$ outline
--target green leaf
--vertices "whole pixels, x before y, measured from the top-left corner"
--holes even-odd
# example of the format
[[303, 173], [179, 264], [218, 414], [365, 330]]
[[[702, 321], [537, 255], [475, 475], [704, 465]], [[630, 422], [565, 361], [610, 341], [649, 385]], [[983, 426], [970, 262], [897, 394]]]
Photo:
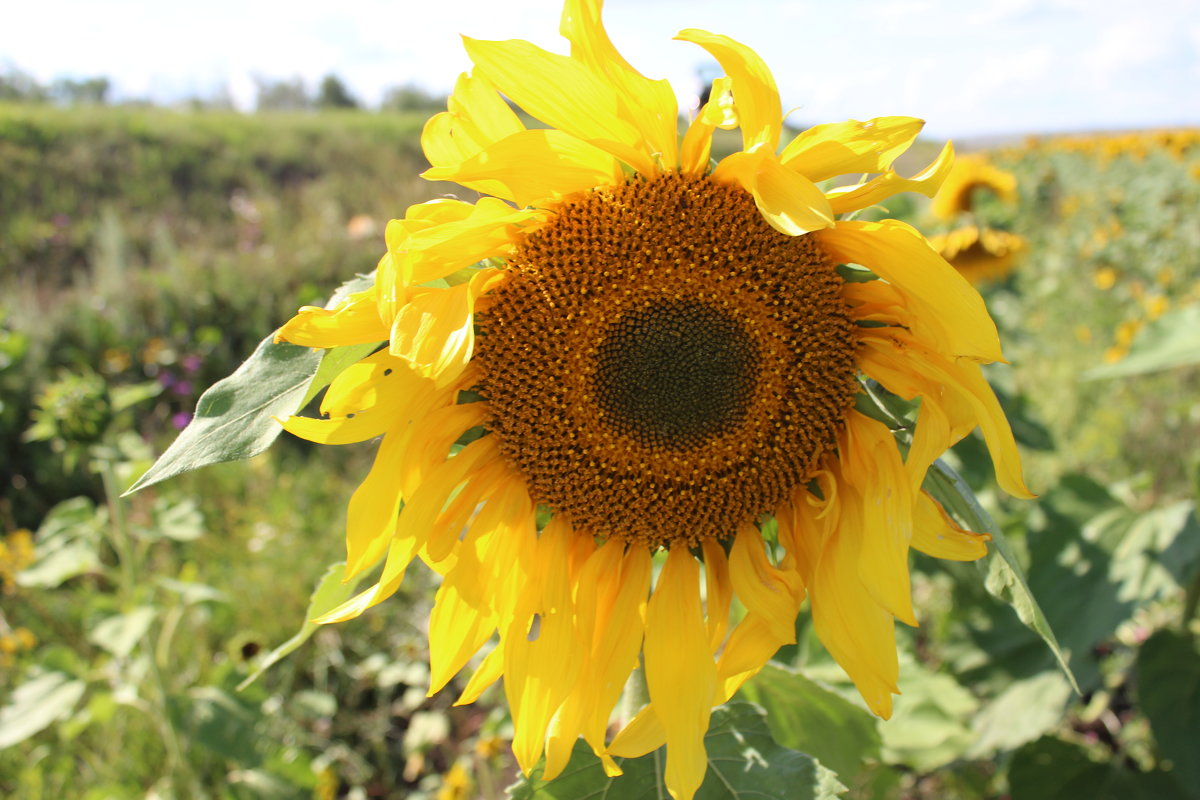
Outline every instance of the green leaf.
[[120, 658], [127, 658], [141, 639], [147, 633], [157, 614], [157, 609], [147, 606], [142, 606], [125, 613], [114, 615], [103, 620], [93, 627], [88, 637], [91, 642]]
[[1172, 774], [1178, 784], [1186, 789], [1191, 798], [1200, 798], [1200, 718], [1200, 648], [1193, 637], [1170, 630], [1159, 630], [1140, 647], [1136, 664], [1138, 697], [1143, 711], [1149, 720], [1159, 753], [1172, 762]]
[[1200, 364], [1200, 303], [1194, 303], [1165, 314], [1142, 329], [1132, 343], [1128, 355], [1118, 362], [1096, 367], [1082, 374], [1082, 380], [1087, 381], [1144, 374], [1173, 368]]
[[1071, 687], [1059, 671], [1046, 671], [1033, 677], [1014, 682], [985, 704], [973, 721], [974, 741], [967, 754], [974, 758], [988, 757], [999, 751], [1009, 751], [1036, 739], [1055, 728], [1062, 722], [1065, 707], [1072, 695]]
[[971, 490], [955, 471], [939, 459], [928, 471], [924, 487], [944, 508], [969, 530], [990, 533], [993, 539], [987, 556], [976, 563], [984, 578], [985, 587], [989, 593], [1007, 603], [1013, 608], [1021, 622], [1041, 637], [1077, 693], [1079, 688], [1074, 675], [1051, 627], [1029, 587], [1018, 559], [1004, 534], [978, 502]]
[[39, 675], [17, 687], [11, 696], [8, 705], [0, 709], [0, 749], [6, 748], [25, 740], [48, 727], [55, 722], [69, 717], [83, 695], [86, 687], [83, 681], [77, 680], [61, 672], [50, 672]]
[[[847, 789], [837, 781], [835, 774], [810, 756], [783, 747], [772, 740], [763, 710], [747, 703], [733, 702], [714, 710], [705, 740], [709, 768], [695, 798], [701, 800], [834, 800]], [[625, 773], [615, 778], [606, 777], [600, 762], [585, 743], [578, 741], [575, 746], [570, 763], [560, 776], [549, 782], [541, 781], [542, 766], [537, 767], [530, 777], [521, 779], [509, 792], [515, 800], [577, 800], [581, 798], [618, 797], [624, 800], [662, 800], [668, 795], [660, 779], [665, 769], [665, 749], [660, 749], [637, 759], [615, 759]]]
[[1009, 768], [1009, 796], [1017, 800], [1061, 800], [1065, 798], [1086, 798], [1090, 800], [1181, 800], [1184, 796], [1162, 772], [1138, 773], [1123, 769], [1115, 764], [1094, 761], [1081, 746], [1049, 736], [1021, 747], [1015, 754]]
[[193, 541], [199, 539], [205, 531], [203, 516], [194, 500], [185, 498], [175, 500], [165, 497], [160, 497], [155, 500], [152, 526], [146, 533], [153, 538], [163, 537], [177, 541]]
[[343, 582], [342, 576], [346, 562], [338, 562], [329, 566], [311, 594], [303, 624], [297, 633], [266, 655], [254, 671], [237, 686], [237, 691], [242, 691], [255, 681], [269, 668], [295, 650], [309, 638], [319, 626], [311, 620], [332, 610], [350, 598], [365, 576], [367, 571], [362, 572], [355, 578], [348, 582]]
[[298, 410], [321, 360], [321, 351], [285, 343], [275, 343], [273, 334], [262, 341], [253, 353], [233, 374], [213, 385], [199, 398], [193, 419], [164, 453], [123, 495], [127, 495], [181, 473], [212, 464], [249, 458], [264, 451], [283, 430], [274, 417], [285, 417]]
[[900, 694], [895, 698], [893, 718], [880, 724], [884, 748], [883, 757], [889, 763], [903, 764], [921, 772], [929, 772], [960, 758], [971, 746], [975, 736], [969, 728], [969, 720], [978, 707], [978, 700], [950, 675], [934, 672], [906, 655], [901, 661], [899, 683]]
[[767, 721], [775, 740], [786, 747], [810, 754], [836, 773], [843, 783], [851, 784], [866, 761], [879, 758], [881, 747], [879, 720], [867, 711], [799, 673], [769, 662], [741, 691], [742, 697], [767, 709]]
[[193, 688], [188, 692], [184, 724], [191, 739], [217, 755], [242, 765], [256, 766], [262, 762], [261, 744], [263, 740], [256, 731], [258, 716], [252, 708], [242, 703], [234, 696], [214, 686]]
[[50, 510], [37, 532], [36, 561], [17, 575], [17, 583], [23, 587], [53, 588], [78, 575], [101, 572], [103, 568], [99, 555], [98, 546], [102, 538], [103, 519], [90, 499], [83, 497], [76, 497], [58, 504]]

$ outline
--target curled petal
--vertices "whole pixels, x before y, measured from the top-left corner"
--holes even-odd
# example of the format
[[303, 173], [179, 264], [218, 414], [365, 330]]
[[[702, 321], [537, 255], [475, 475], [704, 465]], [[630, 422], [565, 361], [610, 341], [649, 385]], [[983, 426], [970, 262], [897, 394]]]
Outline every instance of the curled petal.
[[840, 214], [851, 212], [877, 204], [898, 193], [905, 192], [915, 192], [931, 197], [936, 193], [954, 164], [954, 151], [951, 144], [947, 143], [937, 158], [912, 178], [904, 178], [892, 170], [858, 186], [837, 188], [826, 194], [835, 213]]
[[697, 44], [707, 50], [720, 64], [732, 81], [732, 92], [743, 133], [743, 150], [747, 152], [761, 150], [773, 156], [778, 146], [782, 125], [781, 107], [778, 89], [770, 70], [760, 56], [748, 47], [726, 36], [697, 29], [686, 29], [674, 38]]
[[663, 165], [674, 166], [676, 159], [678, 106], [674, 91], [666, 80], [653, 81], [640, 74], [623, 58], [613, 45], [602, 25], [600, 0], [567, 0], [561, 19], [560, 33], [571, 42], [571, 54], [585, 63], [596, 73], [603, 75], [616, 90], [623, 115], [637, 121], [645, 140], [643, 147]]
[[773, 228], [787, 235], [796, 236], [830, 227], [835, 222], [828, 201], [818, 187], [806, 178], [782, 166], [774, 155], [763, 151], [734, 153], [722, 160], [713, 173], [714, 180], [739, 185], [752, 194], [760, 213]]
[[456, 165], [433, 168], [422, 174], [426, 179], [454, 181], [465, 185], [485, 179], [498, 182], [507, 188], [504, 196], [513, 198], [522, 207], [546, 204], [565, 195], [622, 181], [620, 164], [612, 155], [597, 147], [562, 131], [537, 129], [519, 132], [495, 143]]
[[875, 118], [865, 121], [852, 120], [815, 126], [797, 135], [784, 149], [779, 156], [783, 164], [816, 182], [845, 174], [882, 172], [888, 170], [895, 159], [911, 145], [924, 124], [922, 120], [910, 117], [893, 116]]

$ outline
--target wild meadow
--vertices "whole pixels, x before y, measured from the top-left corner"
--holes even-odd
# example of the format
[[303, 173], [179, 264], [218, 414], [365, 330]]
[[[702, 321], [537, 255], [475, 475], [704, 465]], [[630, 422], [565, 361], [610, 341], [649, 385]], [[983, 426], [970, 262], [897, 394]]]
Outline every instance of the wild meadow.
[[[519, 777], [508, 746], [512, 723], [496, 686], [471, 705], [453, 706], [456, 686], [429, 699], [425, 625], [438, 578], [410, 568], [399, 596], [346, 623], [318, 627], [306, 621], [347, 595], [333, 571], [344, 556], [345, 503], [372, 463], [373, 447], [318, 448], [284, 434], [262, 455], [191, 471], [121, 497], [188, 424], [201, 392], [229, 374], [302, 304], [322, 305], [345, 279], [374, 270], [388, 219], [453, 187], [421, 181], [420, 113], [255, 113], [0, 105], [0, 718], [0, 794], [14, 798], [500, 798]], [[1024, 238], [1012, 267], [978, 284], [1001, 331], [1008, 362], [987, 372], [1011, 419], [1035, 501], [1013, 501], [998, 493], [978, 432], [957, 445], [950, 460], [1006, 535], [1038, 606], [995, 571], [913, 555], [913, 591], [921, 627], [901, 629], [901, 689], [891, 721], [871, 716], [801, 614], [796, 638], [739, 696], [764, 708], [775, 745], [811, 754], [842, 783], [819, 798], [1200, 798], [1200, 519], [1200, 225], [1200, 130], [1036, 137], [984, 151], [985, 159], [1016, 177], [1016, 201], [1005, 202], [981, 189], [960, 220], [935, 220], [925, 198], [899, 197], [886, 211], [935, 234], [968, 223]], [[517, 798], [576, 798], [572, 784], [522, 781]], [[1058, 640], [1061, 660], [1034, 631], [1042, 615]], [[704, 784], [706, 798], [743, 796]]]

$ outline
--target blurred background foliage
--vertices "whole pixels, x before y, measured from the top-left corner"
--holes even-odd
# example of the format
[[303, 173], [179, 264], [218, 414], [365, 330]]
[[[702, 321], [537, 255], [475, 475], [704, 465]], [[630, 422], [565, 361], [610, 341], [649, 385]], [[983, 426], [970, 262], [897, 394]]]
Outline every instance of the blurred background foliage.
[[[440, 100], [399, 86], [384, 111], [366, 113], [333, 75], [312, 92], [285, 82], [260, 87], [261, 114], [106, 106], [104, 85], [40, 87], [12, 72], [0, 84], [0, 224], [0, 676], [0, 794], [11, 797], [499, 797], [514, 777], [504, 705], [494, 693], [473, 706], [453, 708], [454, 689], [426, 699], [425, 621], [435, 578], [414, 569], [399, 597], [351, 623], [302, 632], [311, 595], [342, 554], [345, 502], [370, 463], [370, 448], [317, 448], [283, 438], [266, 455], [187, 474], [123, 500], [118, 497], [187, 422], [200, 392], [228, 373], [301, 304], [322, 302], [342, 280], [375, 267], [387, 218], [453, 188], [420, 182], [419, 126]], [[1196, 646], [1200, 532], [1195, 511], [1200, 463], [1200, 388], [1193, 319], [1200, 300], [1200, 133], [1174, 131], [1032, 139], [983, 153], [1018, 180], [1014, 204], [981, 190], [959, 220], [934, 220], [923, 198], [898, 198], [887, 211], [938, 234], [967, 224], [1024, 238], [1022, 257], [979, 284], [1002, 331], [1010, 364], [989, 372], [1013, 419], [1038, 501], [1014, 503], [995, 492], [980, 441], [965, 439], [951, 457], [1021, 553], [1031, 585], [1067, 653], [1083, 694], [1075, 695], [1043, 644], [985, 591], [973, 567], [913, 556], [921, 628], [902, 630], [902, 692], [892, 721], [871, 718], [801, 616], [797, 639], [742, 694], [765, 707], [776, 742], [816, 756], [858, 798], [1200, 798], [1200, 656]], [[298, 630], [293, 653], [254, 676]], [[936, 153], [940, 143], [922, 143], [910, 173]]]

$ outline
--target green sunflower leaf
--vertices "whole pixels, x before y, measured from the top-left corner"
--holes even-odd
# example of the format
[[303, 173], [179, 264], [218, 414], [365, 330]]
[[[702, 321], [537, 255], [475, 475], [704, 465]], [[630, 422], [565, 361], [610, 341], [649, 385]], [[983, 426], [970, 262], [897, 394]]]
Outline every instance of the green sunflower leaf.
[[970, 531], [991, 533], [992, 541], [986, 557], [975, 563], [984, 577], [985, 587], [989, 593], [1007, 603], [1013, 608], [1021, 622], [1037, 634], [1051, 650], [1055, 659], [1076, 692], [1080, 692], [1078, 684], [1064, 653], [1044, 613], [1030, 589], [1019, 559], [1002, 531], [982, 507], [964, 480], [942, 460], [937, 460], [929, 470], [923, 487], [954, 517]]
[[[212, 386], [199, 398], [192, 420], [154, 464], [124, 492], [124, 496], [182, 473], [213, 464], [250, 458], [264, 451], [283, 431], [275, 418], [288, 416], [304, 406], [345, 367], [372, 351], [377, 345], [349, 345], [324, 351], [276, 341], [273, 333], [262, 340], [250, 357], [232, 374]], [[352, 294], [370, 289], [374, 282], [373, 274], [358, 276], [338, 287], [325, 307], [336, 307]]]
[[60, 672], [46, 672], [35, 677], [18, 686], [12, 693], [8, 705], [0, 709], [0, 750], [25, 740], [53, 724], [70, 716], [85, 692], [87, 684]]
[[[703, 783], [695, 795], [696, 800], [835, 800], [847, 790], [837, 779], [835, 773], [810, 756], [784, 747], [772, 740], [763, 709], [747, 703], [733, 702], [714, 710], [705, 740], [708, 767]], [[587, 797], [619, 797], [625, 800], [660, 800], [668, 795], [661, 778], [665, 770], [666, 750], [660, 749], [636, 759], [615, 759], [625, 773], [615, 778], [606, 777], [601, 762], [584, 742], [578, 740], [568, 765], [561, 775], [548, 783], [541, 780], [542, 766], [510, 788], [510, 795], [517, 800], [576, 800]]]
[[321, 361], [321, 351], [286, 343], [275, 343], [273, 333], [262, 341], [251, 356], [231, 375], [213, 385], [198, 400], [193, 419], [162, 455], [124, 494], [129, 494], [179, 474], [216, 463], [247, 459], [264, 451], [283, 430], [275, 418], [288, 416], [299, 409]]
[[877, 718], [864, 709], [799, 673], [769, 662], [740, 692], [745, 698], [767, 710], [768, 724], [776, 741], [785, 746], [808, 753], [835, 772], [845, 782], [850, 783], [868, 759], [879, 759], [882, 741]]

